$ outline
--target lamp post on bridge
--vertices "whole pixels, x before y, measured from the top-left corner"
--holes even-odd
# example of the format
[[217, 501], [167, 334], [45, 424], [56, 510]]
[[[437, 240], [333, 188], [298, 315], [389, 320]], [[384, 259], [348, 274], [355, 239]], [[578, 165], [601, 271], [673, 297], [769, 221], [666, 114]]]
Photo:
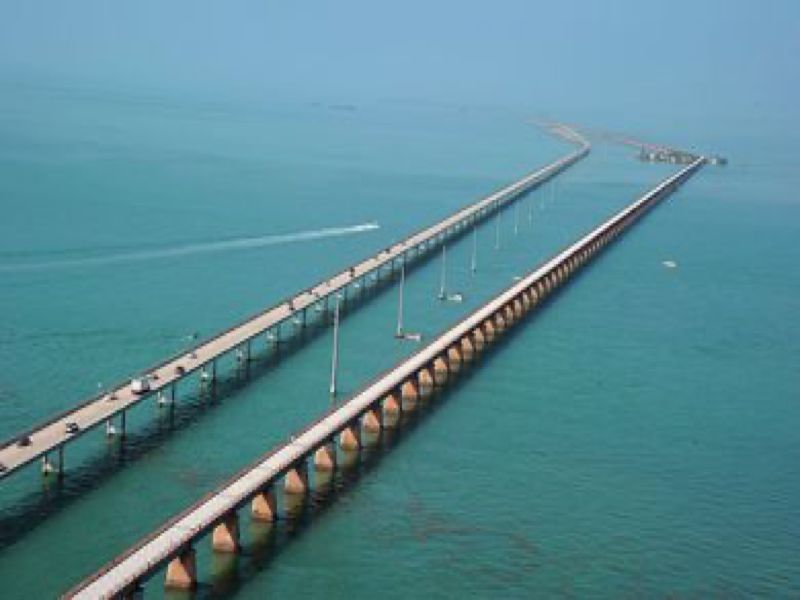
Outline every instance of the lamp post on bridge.
[[331, 371], [330, 392], [331, 399], [334, 400], [337, 393], [337, 381], [338, 359], [338, 341], [339, 331], [340, 309], [340, 300], [337, 294], [334, 312], [333, 337], [333, 346]]

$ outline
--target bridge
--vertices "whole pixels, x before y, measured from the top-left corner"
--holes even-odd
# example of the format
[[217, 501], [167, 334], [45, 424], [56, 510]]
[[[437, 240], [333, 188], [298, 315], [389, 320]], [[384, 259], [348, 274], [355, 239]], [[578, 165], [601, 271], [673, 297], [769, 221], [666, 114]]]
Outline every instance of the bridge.
[[[462, 234], [465, 229], [489, 217], [526, 193], [557, 175], [587, 155], [591, 149], [589, 143], [578, 134], [565, 126], [551, 126], [552, 133], [580, 146], [577, 150], [458, 211], [439, 222], [407, 237], [359, 263], [248, 318], [225, 331], [140, 372], [148, 384], [148, 390], [141, 394], [133, 386], [133, 380], [121, 382], [69, 409], [52, 416], [35, 426], [0, 443], [0, 479], [7, 477], [33, 461], [43, 458], [43, 469], [54, 470], [62, 477], [64, 470], [64, 447], [89, 431], [119, 416], [121, 433], [124, 437], [126, 411], [154, 395], [164, 398], [174, 411], [177, 384], [199, 371], [201, 380], [215, 390], [217, 378], [217, 360], [234, 351], [239, 359], [249, 363], [252, 344], [262, 335], [268, 343], [277, 343], [286, 324], [305, 326], [309, 311], [328, 312], [330, 298], [335, 295], [346, 299], [349, 290], [365, 288], [371, 279], [380, 280], [381, 273], [387, 269], [393, 274], [398, 264], [412, 264], [452, 237]], [[57, 452], [57, 462], [53, 466], [49, 461], [50, 452]]]
[[558, 289], [659, 202], [669, 196], [707, 162], [700, 156], [688, 166], [666, 179], [634, 202], [586, 234], [400, 363], [377, 377], [339, 406], [331, 409], [286, 442], [274, 448], [220, 486], [183, 511], [66, 593], [65, 598], [105, 598], [134, 596], [147, 579], [166, 565], [166, 586], [176, 588], [193, 588], [198, 580], [194, 546], [210, 532], [212, 547], [219, 552], [237, 552], [242, 548], [239, 536], [239, 511], [248, 504], [252, 519], [272, 522], [277, 516], [276, 493], [282, 488], [284, 494], [295, 497], [307, 493], [309, 486], [309, 465], [319, 473], [336, 469], [336, 445], [345, 451], [357, 451], [361, 446], [364, 433], [398, 426], [402, 413], [414, 410], [419, 400], [428, 397], [436, 386], [444, 386], [511, 327], [520, 323]]

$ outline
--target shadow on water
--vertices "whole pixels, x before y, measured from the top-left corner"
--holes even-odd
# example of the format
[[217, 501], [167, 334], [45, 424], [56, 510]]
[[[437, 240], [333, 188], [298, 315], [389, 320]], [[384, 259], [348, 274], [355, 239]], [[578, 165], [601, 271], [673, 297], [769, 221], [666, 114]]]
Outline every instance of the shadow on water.
[[[211, 565], [211, 575], [203, 581], [202, 566], [199, 567], [201, 582], [193, 593], [169, 591], [167, 598], [231, 598], [251, 582], [256, 575], [268, 569], [292, 543], [310, 531], [312, 526], [325, 516], [343, 499], [353, 492], [360, 481], [376, 469], [393, 449], [406, 442], [415, 430], [432, 424], [431, 417], [443, 407], [448, 399], [473, 376], [474, 368], [464, 369], [455, 382], [446, 388], [437, 390], [429, 399], [422, 401], [414, 412], [403, 416], [397, 428], [384, 430], [374, 438], [373, 442], [363, 447], [357, 454], [357, 461], [342, 467], [342, 455], [332, 480], [320, 487], [315, 484], [299, 504], [288, 511], [283, 501], [280, 519], [273, 524], [262, 524], [242, 518], [243, 531], [250, 530], [250, 540], [238, 555], [220, 555], [212, 552]], [[161, 585], [162, 570], [153, 576], [148, 585]]]
[[[281, 518], [274, 524], [263, 524], [243, 519], [251, 534], [249, 544], [244, 544], [239, 555], [220, 555], [212, 552], [211, 576], [200, 582], [195, 592], [167, 592], [168, 598], [231, 598], [253, 581], [256, 576], [270, 567], [293, 542], [305, 534], [341, 500], [353, 492], [360, 481], [378, 467], [391, 450], [405, 443], [418, 428], [433, 425], [432, 417], [476, 375], [478, 370], [501, 358], [504, 348], [520, 335], [525, 324], [533, 322], [540, 312], [545, 309], [555, 294], [553, 294], [525, 319], [521, 327], [512, 327], [493, 343], [490, 351], [486, 352], [470, 365], [463, 368], [455, 380], [444, 388], [437, 388], [432, 397], [421, 402], [413, 413], [404, 416], [396, 429], [384, 429], [376, 438], [374, 443], [363, 448], [358, 455], [358, 460], [349, 467], [337, 467], [333, 480], [320, 489], [315, 486], [289, 514], [281, 513]], [[509, 539], [516, 544], [531, 545], [528, 541], [512, 534]], [[154, 575], [149, 585], [160, 585], [163, 570]]]
[[[172, 418], [168, 417], [169, 409], [161, 410], [158, 418], [136, 430], [128, 432], [124, 441], [114, 440], [107, 452], [82, 461], [81, 465], [68, 469], [64, 480], [50, 478], [43, 488], [23, 495], [9, 506], [0, 510], [0, 551], [10, 546], [44, 523], [48, 517], [64, 509], [84, 494], [100, 487], [126, 465], [141, 458], [177, 433], [190, 427], [206, 413], [223, 406], [223, 400], [234, 397], [252, 382], [257, 381], [305, 348], [307, 343], [323, 335], [332, 318], [331, 311], [320, 314], [305, 327], [295, 329], [291, 336], [264, 355], [255, 355], [246, 367], [237, 366], [228, 377], [219, 376], [215, 394], [201, 391], [183, 395], [175, 406]], [[374, 449], [362, 450], [362, 459], [354, 469], [338, 471], [333, 486], [325, 496], [314, 495], [297, 517], [287, 520], [285, 527], [277, 527], [267, 538], [290, 538], [303, 532], [312, 519], [325, 511], [338, 496], [347, 493], [363, 474], [374, 468], [388, 448], [399, 442], [417, 426], [418, 418], [413, 417], [394, 433], [395, 440], [382, 435]], [[352, 290], [342, 307], [341, 316], [344, 320], [354, 311], [386, 293], [400, 275], [397, 269], [356, 290]], [[408, 269], [417, 269], [439, 258], [434, 245], [430, 250], [408, 262]], [[517, 335], [520, 328], [513, 328], [494, 344], [494, 351], [481, 358], [483, 364], [491, 362], [500, 348]], [[452, 386], [437, 394], [437, 398], [445, 398], [471, 377], [474, 367], [463, 372]], [[273, 556], [268, 543], [253, 556], [264, 556], [264, 562], [252, 561], [253, 566], [269, 563]], [[452, 235], [448, 244], [469, 235], [473, 228], [467, 227]], [[552, 295], [536, 309], [533, 318], [551, 301]], [[574, 275], [569, 284], [592, 265], [592, 261]], [[425, 412], [435, 411], [442, 402], [433, 402]], [[499, 209], [504, 212], [517, 203], [512, 202]], [[217, 483], [216, 479], [205, 482], [209, 489]], [[482, 222], [489, 220], [497, 212], [491, 212]], [[523, 198], [539, 186], [535, 187], [518, 198]], [[229, 571], [221, 566], [221, 572]]]
[[[224, 400], [235, 398], [238, 393], [278, 368], [288, 359], [304, 350], [308, 343], [324, 335], [332, 315], [325, 311], [303, 328], [296, 328], [292, 335], [262, 355], [255, 355], [247, 365], [236, 365], [227, 376], [219, 375], [215, 393], [198, 385], [193, 392], [181, 394], [175, 403], [172, 417], [168, 406], [159, 408], [157, 417], [136, 430], [127, 432], [124, 441], [116, 437], [108, 440], [106, 452], [98, 453], [70, 468], [68, 459], [64, 478], [60, 479], [53, 474], [43, 479], [43, 488], [25, 494], [0, 512], [0, 550], [6, 548], [43, 523], [48, 516], [55, 514], [84, 494], [100, 487], [123, 467], [141, 458], [177, 433], [190, 427], [207, 413], [218, 410], [224, 405]], [[384, 294], [392, 284], [396, 273], [371, 283], [367, 290], [362, 289], [347, 299], [340, 314], [343, 319], [370, 300]], [[208, 487], [214, 486], [215, 481], [207, 481]], [[26, 468], [36, 468], [37, 462]], [[152, 404], [145, 401], [140, 406]]]
[[[8, 506], [0, 508], [0, 551], [10, 546], [44, 523], [46, 519], [67, 507], [82, 495], [99, 488], [125, 466], [141, 458], [177, 433], [190, 427], [208, 412], [217, 410], [224, 405], [223, 400], [235, 397], [237, 393], [281, 366], [283, 362], [305, 349], [308, 343], [322, 336], [326, 331], [332, 319], [332, 311], [317, 313], [310, 311], [311, 320], [304, 328], [296, 327], [290, 336], [261, 356], [256, 354], [246, 366], [237, 365], [228, 376], [219, 375], [215, 394], [197, 388], [194, 392], [181, 395], [174, 407], [174, 414], [169, 418], [170, 408], [161, 408], [156, 419], [133, 431], [129, 429], [123, 441], [116, 439], [110, 441], [106, 452], [98, 453], [76, 465], [68, 468], [62, 480], [52, 475], [44, 480], [43, 488], [23, 494]], [[351, 289], [342, 305], [340, 315], [343, 320], [359, 308], [387, 293], [399, 276], [399, 270], [394, 270], [355, 290]], [[418, 269], [439, 256], [435, 251], [429, 251], [407, 263], [410, 269]], [[470, 232], [469, 227], [454, 235], [451, 240], [459, 239]], [[217, 480], [205, 482], [210, 489]], [[25, 469], [36, 468], [35, 463]]]

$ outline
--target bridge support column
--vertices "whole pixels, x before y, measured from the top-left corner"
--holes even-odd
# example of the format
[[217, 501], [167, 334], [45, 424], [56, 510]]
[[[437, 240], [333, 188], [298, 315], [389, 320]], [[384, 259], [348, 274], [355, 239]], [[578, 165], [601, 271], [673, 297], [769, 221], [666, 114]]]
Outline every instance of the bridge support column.
[[525, 290], [522, 295], [522, 307], [524, 312], [526, 313], [530, 310], [531, 306], [530, 294], [528, 290]]
[[472, 333], [473, 343], [476, 354], [478, 354], [483, 351], [486, 342], [484, 334], [481, 328], [477, 327]]
[[505, 331], [506, 327], [506, 322], [501, 312], [497, 312], [494, 318], [494, 321], [497, 334], [501, 334]]
[[437, 386], [443, 386], [447, 382], [448, 376], [448, 367], [446, 362], [441, 356], [435, 359], [433, 367], [434, 369], [434, 381]]
[[466, 337], [462, 338], [460, 343], [461, 353], [464, 363], [470, 362], [473, 358], [475, 353], [473, 344], [471, 341], [469, 336], [464, 336]]
[[58, 448], [57, 476], [59, 480], [63, 479], [64, 475], [64, 446], [62, 443]]
[[330, 472], [335, 470], [336, 464], [336, 450], [334, 445], [330, 443], [326, 443], [317, 449], [314, 455], [314, 465], [317, 472]]
[[447, 352], [447, 367], [450, 373], [456, 374], [460, 371], [462, 359], [461, 353], [459, 350], [459, 346], [455, 345], [449, 348]]
[[140, 582], [137, 581], [127, 586], [126, 586], [119, 596], [120, 600], [142, 600], [144, 592], [142, 585]]
[[429, 368], [422, 368], [418, 374], [418, 382], [419, 396], [424, 399], [431, 395], [434, 387], [434, 379]]
[[[210, 377], [208, 383], [208, 387], [210, 390], [212, 397], [216, 396], [217, 386], [217, 362], [215, 358], [211, 363], [211, 370]], [[203, 370], [203, 374], [206, 374], [205, 367]]]
[[233, 511], [225, 516], [221, 522], [214, 527], [212, 535], [212, 547], [214, 551], [224, 553], [234, 553], [238, 552], [240, 548], [238, 514]]
[[515, 320], [519, 320], [524, 314], [523, 306], [520, 298], [516, 298], [513, 303], [513, 308], [514, 316]]
[[284, 490], [286, 494], [293, 495], [302, 495], [307, 491], [308, 485], [308, 480], [307, 467], [305, 461], [288, 470], [284, 477]]
[[495, 328], [493, 323], [491, 319], [489, 319], [484, 322], [483, 327], [483, 332], [484, 338], [487, 343], [493, 342], [496, 336]]
[[271, 487], [269, 487], [257, 493], [253, 498], [251, 505], [251, 515], [254, 520], [264, 522], [271, 522], [276, 520], [277, 516], [277, 505], [275, 497]]
[[169, 563], [167, 567], [165, 583], [165, 587], [169, 589], [191, 589], [195, 587], [197, 583], [196, 556], [195, 551], [191, 546], [182, 550], [179, 555], [172, 559]]
[[55, 469], [50, 461], [48, 454], [44, 454], [41, 459], [41, 471], [42, 475], [46, 477], [55, 471]]
[[342, 430], [339, 439], [340, 446], [344, 451], [353, 452], [359, 450], [361, 447], [361, 439], [360, 424], [357, 422], [351, 424]]
[[371, 408], [364, 413], [363, 420], [363, 427], [366, 432], [373, 433], [378, 433], [382, 428], [382, 411], [379, 406], [378, 408]]
[[506, 327], [509, 328], [516, 322], [516, 316], [511, 304], [505, 306], [502, 312], [504, 319], [506, 323]]
[[384, 398], [382, 409], [383, 409], [383, 423], [385, 428], [393, 428], [397, 426], [401, 411], [401, 403], [395, 393], [391, 393]]
[[413, 411], [416, 407], [419, 396], [418, 386], [411, 378], [402, 384], [401, 389], [401, 400], [402, 404], [401, 411]]

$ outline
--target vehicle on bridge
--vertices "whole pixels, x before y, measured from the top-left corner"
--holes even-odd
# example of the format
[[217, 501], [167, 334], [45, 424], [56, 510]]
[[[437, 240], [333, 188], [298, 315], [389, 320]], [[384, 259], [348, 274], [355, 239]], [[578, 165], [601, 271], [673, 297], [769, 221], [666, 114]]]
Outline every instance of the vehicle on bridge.
[[148, 377], [139, 377], [131, 380], [130, 386], [133, 393], [139, 395], [146, 393], [150, 391], [150, 383]]

